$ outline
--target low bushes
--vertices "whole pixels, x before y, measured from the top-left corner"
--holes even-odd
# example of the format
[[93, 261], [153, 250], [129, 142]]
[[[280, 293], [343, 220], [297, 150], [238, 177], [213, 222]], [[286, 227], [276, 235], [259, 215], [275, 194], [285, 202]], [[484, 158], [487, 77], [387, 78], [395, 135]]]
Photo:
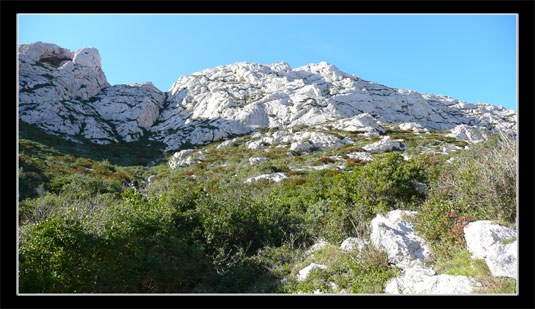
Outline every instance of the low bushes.
[[[372, 162], [350, 161], [345, 171], [325, 170], [306, 172], [291, 172], [287, 166], [292, 161], [278, 158], [253, 166], [246, 163], [242, 169], [206, 165], [201, 169], [171, 171], [162, 165], [147, 169], [140, 166], [120, 167], [105, 161], [99, 162], [56, 155], [45, 161], [30, 155], [21, 156], [25, 165], [19, 171], [19, 180], [26, 197], [19, 205], [20, 231], [20, 292], [154, 293], [180, 292], [231, 293], [312, 292], [319, 288], [330, 291], [329, 281], [352, 293], [380, 293], [389, 279], [398, 274], [398, 270], [388, 266], [384, 254], [369, 247], [362, 252], [363, 260], [358, 260], [354, 252], [340, 252], [332, 246], [317, 254], [317, 261], [329, 263], [329, 270], [314, 272], [304, 283], [290, 280], [283, 286], [280, 282], [304, 263], [303, 251], [321, 236], [331, 243], [339, 243], [349, 236], [367, 237], [370, 220], [378, 214], [395, 209], [418, 210], [414, 220], [417, 230], [431, 245], [437, 267], [446, 273], [457, 274], [476, 272], [467, 262], [464, 247], [463, 227], [472, 220], [487, 219], [513, 224], [516, 216], [516, 173], [513, 143], [505, 137], [498, 137], [455, 155], [453, 163], [445, 163], [446, 158], [421, 155], [406, 162], [399, 153], [378, 154]], [[284, 171], [291, 177], [285, 181], [244, 185], [244, 179], [252, 175]], [[124, 181], [145, 179], [156, 173], [159, 178], [156, 182], [134, 189], [123, 186]], [[510, 290], [511, 282], [488, 280], [488, 290]], [[26, 168], [31, 163], [43, 171], [36, 180]], [[77, 167], [93, 168], [85, 174], [72, 174]], [[42, 186], [31, 196], [27, 193], [34, 190], [33, 184]], [[327, 157], [319, 157], [318, 163], [330, 163]], [[318, 159], [316, 153], [301, 160]], [[32, 144], [31, 151], [38, 151], [38, 145]], [[61, 173], [51, 172], [62, 166]]]

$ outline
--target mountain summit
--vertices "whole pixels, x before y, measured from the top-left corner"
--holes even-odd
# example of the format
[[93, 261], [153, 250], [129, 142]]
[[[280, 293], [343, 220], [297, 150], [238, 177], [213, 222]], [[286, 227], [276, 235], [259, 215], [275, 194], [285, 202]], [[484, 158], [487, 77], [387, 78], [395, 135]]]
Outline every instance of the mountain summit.
[[267, 65], [243, 62], [207, 69], [178, 79], [167, 92], [160, 91], [151, 82], [111, 86], [103, 73], [98, 49], [88, 47], [74, 52], [49, 43], [38, 43], [19, 45], [19, 116], [21, 120], [72, 141], [104, 144], [136, 141], [143, 136], [166, 144], [166, 150], [177, 150], [187, 145], [201, 145], [250, 133], [261, 128], [282, 128], [330, 123], [343, 131], [350, 125], [358, 131], [372, 132], [385, 123], [436, 131], [452, 130], [450, 134], [470, 140], [471, 132], [482, 130], [491, 132], [506, 131], [515, 132], [517, 124], [515, 111], [483, 103], [472, 104], [441, 95], [420, 94], [416, 91], [390, 88], [341, 71], [334, 65], [322, 62], [293, 69], [285, 62]]

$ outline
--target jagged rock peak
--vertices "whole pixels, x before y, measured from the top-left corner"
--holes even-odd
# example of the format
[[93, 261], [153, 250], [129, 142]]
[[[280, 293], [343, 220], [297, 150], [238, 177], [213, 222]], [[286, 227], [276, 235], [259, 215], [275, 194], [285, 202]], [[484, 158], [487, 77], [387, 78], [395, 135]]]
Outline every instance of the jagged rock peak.
[[383, 124], [396, 124], [409, 123], [420, 131], [437, 131], [467, 128], [460, 131], [471, 141], [478, 139], [476, 131], [484, 128], [494, 133], [498, 131], [517, 131], [516, 111], [481, 103], [472, 104], [441, 95], [421, 94], [415, 91], [387, 87], [341, 71], [335, 66], [326, 62], [308, 64], [294, 69], [284, 62], [269, 64], [242, 62], [206, 69], [177, 79], [168, 92], [160, 92], [151, 82], [109, 86], [102, 69], [100, 55], [97, 49], [90, 47], [80, 49], [74, 52], [50, 43], [39, 42], [19, 46], [19, 115], [22, 120], [39, 126], [49, 132], [71, 139], [78, 134], [93, 142], [106, 143], [118, 141], [133, 141], [147, 133], [150, 140], [162, 142], [167, 145], [166, 150], [177, 150], [186, 145], [200, 145], [232, 138], [263, 128], [285, 128], [302, 126], [332, 125], [334, 129], [349, 130], [374, 135], [381, 133]]
[[61, 67], [70, 61], [74, 64], [92, 68], [97, 71], [102, 70], [100, 53], [95, 47], [87, 47], [81, 48], [74, 52], [66, 48], [62, 48], [55, 44], [40, 42], [30, 44], [23, 44], [19, 46], [18, 55], [20, 61], [28, 62], [32, 64], [39, 62], [43, 62], [48, 63], [56, 67]]

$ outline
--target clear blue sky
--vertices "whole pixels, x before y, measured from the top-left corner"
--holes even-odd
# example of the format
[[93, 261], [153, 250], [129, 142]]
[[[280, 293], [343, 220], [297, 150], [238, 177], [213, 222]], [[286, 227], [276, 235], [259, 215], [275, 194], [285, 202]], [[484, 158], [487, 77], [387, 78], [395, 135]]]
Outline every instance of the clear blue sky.
[[178, 78], [204, 69], [243, 61], [267, 64], [284, 61], [294, 68], [310, 63], [325, 61], [335, 65], [342, 71], [391, 87], [415, 90], [422, 93], [443, 94], [469, 102], [485, 102], [516, 110], [517, 84], [517, 50], [516, 15], [263, 15], [19, 15], [18, 34], [19, 44], [41, 41], [55, 44], [74, 51], [82, 47], [93, 46], [100, 51], [104, 71], [111, 85], [150, 81], [161, 90], [167, 91]]

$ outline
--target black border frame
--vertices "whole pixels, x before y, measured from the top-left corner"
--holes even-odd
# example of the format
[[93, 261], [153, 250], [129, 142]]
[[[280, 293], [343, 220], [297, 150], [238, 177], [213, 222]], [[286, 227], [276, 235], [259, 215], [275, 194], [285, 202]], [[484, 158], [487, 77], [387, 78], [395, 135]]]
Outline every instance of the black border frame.
[[16, 294], [14, 249], [16, 236], [14, 220], [16, 208], [16, 196], [5, 186], [0, 186], [6, 194], [2, 195], [2, 249], [0, 256], [1, 266], [1, 308], [27, 307], [56, 308], [72, 307], [89, 308], [110, 307], [135, 308], [230, 307], [296, 307], [315, 308], [320, 307], [431, 308], [535, 308], [533, 281], [535, 277], [533, 268], [534, 254], [534, 203], [533, 168], [534, 154], [533, 121], [535, 100], [533, 96], [534, 65], [533, 60], [534, 56], [535, 2], [531, 0], [517, 1], [298, 1], [291, 2], [275, 1], [268, 2], [238, 1], [231, 2], [221, 1], [88, 1], [84, 2], [62, 1], [1, 1], [2, 75], [1, 125], [2, 145], [7, 143], [6, 152], [1, 152], [4, 184], [14, 184], [16, 155], [13, 153], [17, 142], [15, 118], [16, 110], [12, 100], [16, 100], [16, 48], [17, 40], [16, 25], [18, 13], [240, 13], [398, 13], [468, 13], [480, 14], [489, 13], [510, 13], [519, 15], [519, 55], [518, 78], [519, 99], [518, 104], [519, 126], [519, 199], [520, 211], [519, 222], [520, 244], [519, 249], [520, 255], [519, 292], [517, 296], [370, 296], [314, 296], [200, 295], [196, 296], [174, 295], [167, 296], [137, 295], [105, 296], [20, 296]]

